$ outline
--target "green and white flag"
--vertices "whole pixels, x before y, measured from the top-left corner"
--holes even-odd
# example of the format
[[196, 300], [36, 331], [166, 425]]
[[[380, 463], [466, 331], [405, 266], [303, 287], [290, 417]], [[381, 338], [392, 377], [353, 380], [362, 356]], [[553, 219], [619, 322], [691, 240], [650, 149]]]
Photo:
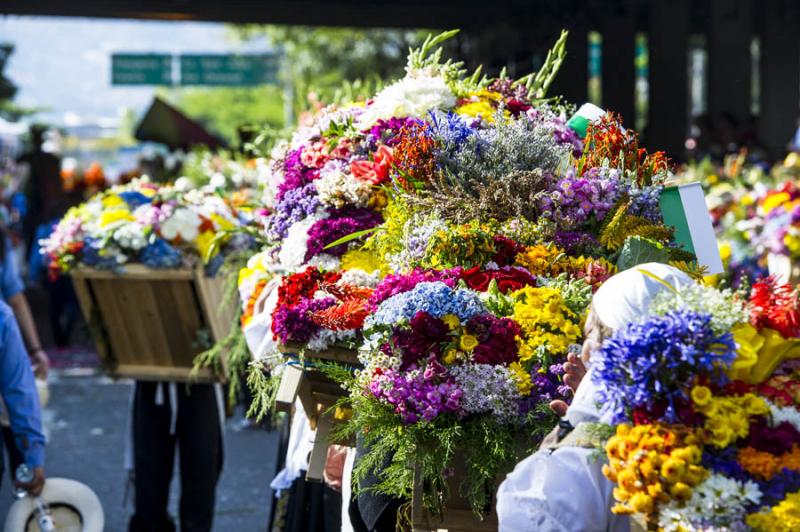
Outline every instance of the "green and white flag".
[[660, 197], [660, 207], [665, 225], [675, 227], [675, 240], [684, 249], [695, 254], [698, 262], [702, 266], [707, 266], [709, 274], [723, 273], [723, 267], [714, 230], [701, 185], [696, 182], [682, 185], [666, 187]]
[[580, 139], [584, 139], [586, 136], [589, 124], [599, 121], [601, 117], [605, 115], [606, 111], [603, 109], [591, 103], [584, 103], [579, 109], [567, 122], [567, 126], [574, 130]]

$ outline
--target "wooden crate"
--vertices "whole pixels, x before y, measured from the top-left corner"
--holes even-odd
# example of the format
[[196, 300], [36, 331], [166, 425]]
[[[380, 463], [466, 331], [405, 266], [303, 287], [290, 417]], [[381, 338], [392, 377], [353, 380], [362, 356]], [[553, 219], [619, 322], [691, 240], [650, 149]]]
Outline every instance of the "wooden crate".
[[482, 520], [473, 512], [466, 500], [460, 497], [458, 487], [465, 474], [465, 464], [456, 459], [453, 476], [449, 480], [449, 497], [444, 505], [444, 509], [441, 515], [435, 515], [428, 511], [423, 504], [421, 493], [422, 484], [418, 468], [414, 473], [414, 487], [412, 501], [412, 527], [414, 532], [435, 532], [439, 531], [458, 532], [483, 532], [496, 531], [498, 527], [498, 521], [496, 511], [496, 497], [497, 485], [493, 490], [491, 508], [487, 508], [487, 513]]
[[215, 381], [220, 378], [207, 369], [201, 370], [191, 377], [194, 359], [204, 348], [198, 342], [200, 331], [207, 330], [213, 341], [219, 341], [228, 335], [235, 321], [235, 309], [233, 303], [222, 309], [223, 279], [205, 277], [202, 267], [194, 269], [155, 270], [136, 264], [126, 266], [124, 272], [119, 274], [104, 270], [77, 268], [71, 275], [82, 311], [90, 327], [97, 351], [112, 376], [147, 380], [196, 381], [205, 382]]

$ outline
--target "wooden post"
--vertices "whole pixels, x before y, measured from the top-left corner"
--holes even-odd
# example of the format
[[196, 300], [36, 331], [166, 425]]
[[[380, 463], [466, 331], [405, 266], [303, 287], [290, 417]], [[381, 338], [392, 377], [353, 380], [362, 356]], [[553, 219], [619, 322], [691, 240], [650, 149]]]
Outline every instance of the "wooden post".
[[751, 0], [710, 0], [710, 14], [708, 40], [708, 76], [709, 111], [713, 121], [718, 124], [721, 116], [725, 113], [732, 115], [741, 127], [749, 119], [751, 111], [751, 54], [750, 49], [752, 37]]
[[654, 0], [650, 6], [649, 23], [649, 107], [645, 141], [646, 146], [652, 150], [665, 150], [671, 157], [680, 158], [684, 151], [684, 144], [688, 131], [689, 110], [688, 105], [688, 48], [689, 26], [689, 0]]
[[798, 109], [800, 104], [800, 40], [797, 35], [800, 28], [798, 21], [800, 9], [795, 1], [789, 0], [764, 0], [763, 7], [765, 14], [765, 30], [761, 38], [761, 52], [760, 73], [761, 77], [760, 112], [758, 127], [759, 139], [764, 144], [772, 158], [777, 159], [784, 155], [787, 144], [797, 128]]
[[634, 12], [632, 2], [625, 0], [609, 6], [609, 10], [603, 18], [602, 39], [602, 101], [603, 107], [622, 115], [626, 127], [635, 127], [635, 40]]
[[323, 475], [326, 461], [331, 429], [333, 425], [332, 414], [325, 409], [319, 415], [315, 433], [314, 441], [309, 461], [309, 465], [306, 477], [307, 480], [323, 480]]

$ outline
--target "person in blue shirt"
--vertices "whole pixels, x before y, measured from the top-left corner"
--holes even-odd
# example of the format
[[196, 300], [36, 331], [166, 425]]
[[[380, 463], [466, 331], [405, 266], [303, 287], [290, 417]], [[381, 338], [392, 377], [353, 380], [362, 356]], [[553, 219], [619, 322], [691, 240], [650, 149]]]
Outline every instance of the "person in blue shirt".
[[19, 328], [11, 308], [5, 302], [0, 302], [0, 395], [5, 402], [16, 447], [21, 454], [25, 463], [34, 473], [34, 479], [28, 483], [17, 483], [17, 486], [38, 497], [44, 487], [45, 479], [44, 465], [45, 455], [45, 438], [42, 431], [39, 399], [30, 362], [24, 347]]

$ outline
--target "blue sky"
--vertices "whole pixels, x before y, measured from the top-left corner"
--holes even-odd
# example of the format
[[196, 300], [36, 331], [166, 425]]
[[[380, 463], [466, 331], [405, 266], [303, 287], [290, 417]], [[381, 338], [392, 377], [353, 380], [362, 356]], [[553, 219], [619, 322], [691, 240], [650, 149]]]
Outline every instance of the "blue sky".
[[0, 42], [10, 42], [16, 46], [6, 73], [20, 89], [15, 100], [19, 105], [50, 108], [47, 112], [37, 115], [36, 120], [45, 120], [58, 125], [66, 125], [73, 120], [93, 121], [117, 118], [126, 106], [140, 113], [151, 100], [155, 89], [148, 87], [112, 87], [110, 83], [111, 54], [115, 52], [153, 52], [170, 53], [193, 52], [262, 51], [268, 48], [265, 42], [242, 45], [231, 40], [224, 25], [215, 23], [177, 22], [41, 17], [0, 16]]

